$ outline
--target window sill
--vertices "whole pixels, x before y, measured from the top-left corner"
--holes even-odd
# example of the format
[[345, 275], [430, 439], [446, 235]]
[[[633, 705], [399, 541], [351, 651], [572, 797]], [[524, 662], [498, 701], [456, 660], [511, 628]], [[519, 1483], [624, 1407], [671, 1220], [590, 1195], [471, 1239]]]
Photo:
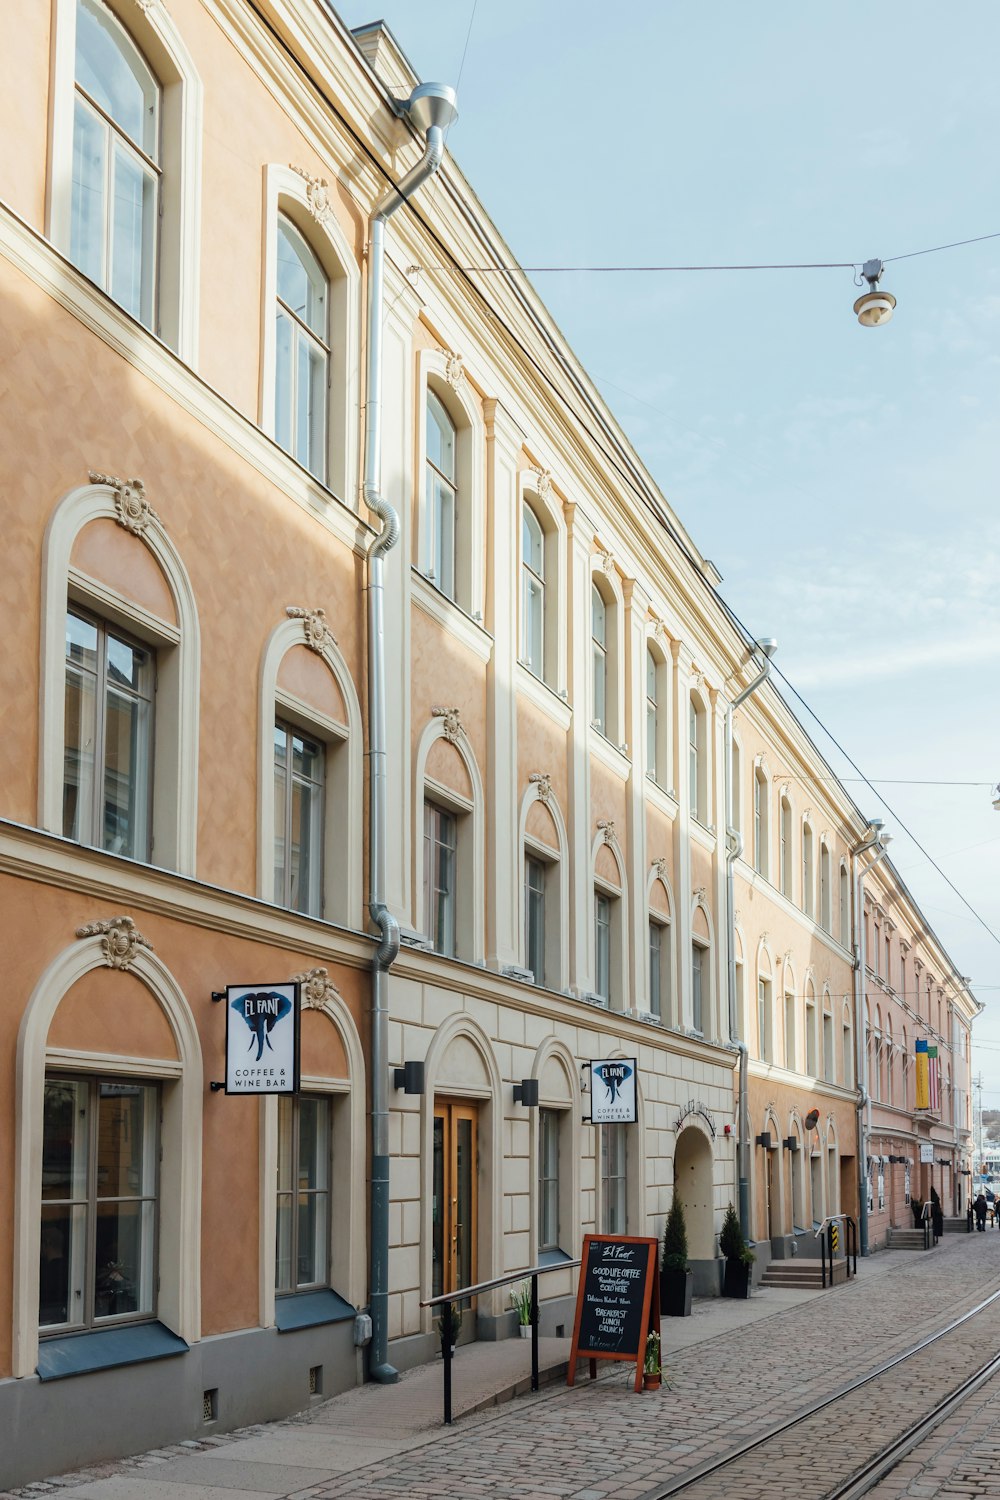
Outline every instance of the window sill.
[[338, 1295], [334, 1290], [328, 1288], [310, 1292], [305, 1292], [275, 1298], [275, 1323], [279, 1334], [353, 1319], [356, 1315], [355, 1308]]
[[644, 789], [646, 799], [650, 805], [654, 806], [672, 820], [676, 819], [679, 809], [675, 793], [664, 788], [651, 776], [647, 775], [644, 780]]
[[417, 567], [411, 567], [412, 589], [412, 599], [415, 606], [459, 638], [464, 645], [484, 663], [490, 660], [493, 650], [493, 638], [480, 621], [467, 614], [461, 605], [451, 599], [439, 589]]
[[569, 730], [572, 720], [572, 710], [566, 698], [533, 673], [523, 662], [518, 661], [515, 668], [516, 678], [516, 690], [521, 693], [550, 717], [564, 732]]
[[589, 746], [590, 752], [625, 779], [630, 776], [632, 768], [631, 761], [627, 753], [621, 749], [592, 723], [589, 734]]
[[43, 1338], [40, 1343], [37, 1370], [40, 1381], [44, 1382], [96, 1371], [152, 1361], [189, 1352], [188, 1344], [156, 1320], [52, 1338]]
[[560, 1248], [557, 1247], [539, 1252], [537, 1264], [546, 1267], [560, 1265], [571, 1261], [572, 1257]]

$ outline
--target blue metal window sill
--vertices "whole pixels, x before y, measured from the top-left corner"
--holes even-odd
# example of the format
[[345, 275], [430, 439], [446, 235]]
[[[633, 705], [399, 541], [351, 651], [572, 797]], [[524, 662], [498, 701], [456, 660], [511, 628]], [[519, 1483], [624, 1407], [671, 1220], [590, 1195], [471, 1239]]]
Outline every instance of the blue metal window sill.
[[188, 1352], [189, 1345], [158, 1321], [152, 1321], [41, 1340], [36, 1374], [42, 1382], [170, 1357]]
[[331, 1289], [322, 1289], [317, 1291], [301, 1293], [277, 1298], [275, 1304], [275, 1320], [277, 1331], [281, 1333], [353, 1319], [357, 1313], [354, 1306], [347, 1302]]
[[542, 1266], [552, 1266], [561, 1264], [573, 1258], [560, 1248], [555, 1248], [540, 1252], [538, 1259], [538, 1264]]

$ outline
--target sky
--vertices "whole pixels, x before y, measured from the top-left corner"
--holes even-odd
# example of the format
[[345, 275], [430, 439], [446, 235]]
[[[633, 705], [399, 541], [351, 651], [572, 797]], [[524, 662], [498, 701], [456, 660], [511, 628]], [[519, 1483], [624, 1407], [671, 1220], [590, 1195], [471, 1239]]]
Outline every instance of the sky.
[[[447, 144], [522, 266], [888, 262], [882, 285], [899, 299], [892, 323], [874, 330], [856, 324], [852, 269], [607, 275], [535, 273], [531, 279], [695, 542], [723, 574], [722, 594], [753, 634], [778, 637], [777, 665], [875, 788], [847, 781], [856, 802], [894, 834], [890, 857], [986, 1010], [974, 1029], [974, 1069], [982, 1073], [984, 1107], [1000, 1107], [1000, 936], [1000, 817], [990, 795], [1000, 771], [1000, 238], [927, 256], [911, 252], [1000, 231], [999, 6], [968, 0], [953, 17], [929, 0], [751, 5], [742, 0], [635, 0], [627, 7], [571, 0], [334, 0], [349, 27], [383, 17], [422, 79], [458, 83], [460, 115]], [[807, 711], [798, 714], [839, 775], [857, 776]], [[979, 915], [977, 920], [903, 830], [906, 825]]]

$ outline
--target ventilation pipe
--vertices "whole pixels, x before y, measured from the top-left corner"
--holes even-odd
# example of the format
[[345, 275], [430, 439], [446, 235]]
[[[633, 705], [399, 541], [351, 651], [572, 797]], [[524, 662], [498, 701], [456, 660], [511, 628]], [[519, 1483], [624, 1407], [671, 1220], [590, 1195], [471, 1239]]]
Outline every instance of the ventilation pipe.
[[743, 852], [744, 843], [741, 833], [733, 825], [732, 751], [733, 747], [733, 713], [758, 690], [770, 675], [770, 660], [777, 648], [775, 638], [762, 638], [755, 643], [752, 655], [762, 655], [763, 662], [755, 679], [726, 707], [724, 733], [725, 753], [726, 885], [728, 951], [727, 985], [730, 1041], [738, 1049], [739, 1057], [737, 1100], [737, 1145], [738, 1211], [741, 1229], [745, 1240], [751, 1240], [749, 1184], [750, 1129], [748, 1103], [748, 1051], [745, 1039], [741, 1038], [737, 1009], [735, 941], [734, 864]]
[[369, 228], [364, 499], [382, 525], [368, 555], [369, 852], [369, 914], [381, 937], [373, 959], [371, 1025], [370, 1307], [372, 1324], [368, 1371], [371, 1380], [388, 1384], [398, 1380], [398, 1372], [388, 1362], [389, 1171], [388, 1116], [389, 1096], [388, 1031], [388, 971], [399, 951], [399, 925], [385, 904], [385, 869], [387, 844], [384, 613], [384, 558], [400, 537], [399, 515], [381, 493], [381, 402], [385, 229], [387, 221], [438, 168], [444, 156], [444, 131], [457, 118], [456, 93], [448, 85], [428, 83], [415, 88], [405, 109], [409, 121], [427, 139], [422, 159], [399, 184], [389, 189], [374, 209]]

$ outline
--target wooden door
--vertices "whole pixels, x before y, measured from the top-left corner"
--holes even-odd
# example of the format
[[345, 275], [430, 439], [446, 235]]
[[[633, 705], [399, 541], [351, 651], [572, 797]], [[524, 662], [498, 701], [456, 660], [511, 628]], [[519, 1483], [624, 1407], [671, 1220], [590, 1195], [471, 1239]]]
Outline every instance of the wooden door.
[[475, 1105], [462, 1101], [436, 1098], [434, 1108], [433, 1154], [433, 1206], [432, 1295], [438, 1295], [473, 1284], [477, 1277], [478, 1141], [478, 1111]]

